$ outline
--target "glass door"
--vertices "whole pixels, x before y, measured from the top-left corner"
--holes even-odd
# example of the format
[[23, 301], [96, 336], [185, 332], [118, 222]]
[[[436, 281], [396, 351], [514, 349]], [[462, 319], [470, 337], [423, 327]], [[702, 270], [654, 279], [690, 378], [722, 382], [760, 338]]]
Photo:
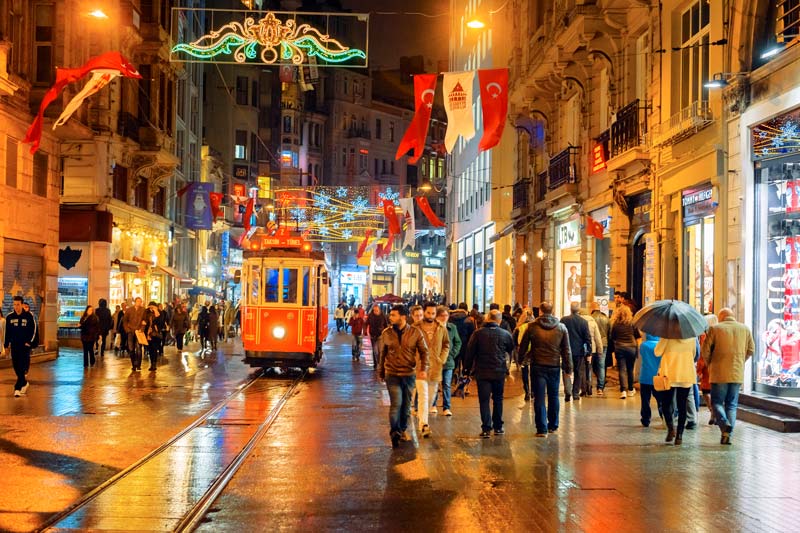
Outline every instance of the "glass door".
[[684, 239], [684, 255], [685, 259], [684, 278], [684, 300], [703, 314], [713, 313], [714, 267], [714, 216], [708, 216], [695, 220], [685, 226]]

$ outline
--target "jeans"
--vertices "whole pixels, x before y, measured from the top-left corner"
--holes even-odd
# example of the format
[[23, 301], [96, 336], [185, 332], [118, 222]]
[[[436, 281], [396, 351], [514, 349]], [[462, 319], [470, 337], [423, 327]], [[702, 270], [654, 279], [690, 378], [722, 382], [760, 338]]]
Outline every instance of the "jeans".
[[[482, 431], [487, 432], [492, 429], [498, 431], [503, 428], [503, 419], [502, 421], [503, 409], [504, 379], [478, 379], [477, 382]], [[490, 409], [490, 398], [493, 404]]]
[[739, 393], [741, 385], [740, 383], [711, 383], [711, 398], [715, 419], [720, 428], [724, 432], [727, 426], [731, 427], [729, 433], [731, 433], [735, 424]]
[[597, 381], [597, 390], [604, 390], [606, 374], [606, 356], [602, 353], [596, 353], [592, 355], [591, 366]]
[[676, 402], [678, 413], [678, 421], [677, 434], [682, 434], [685, 427], [687, 415], [687, 399], [691, 391], [691, 387], [672, 387], [670, 390], [659, 392], [657, 396], [659, 400], [667, 428], [671, 431], [674, 427], [674, 418], [673, 403]]
[[390, 436], [399, 433], [406, 432], [410, 416], [412, 396], [416, 380], [414, 375], [408, 376], [400, 376], [386, 375], [385, 379], [390, 401], [389, 413], [390, 431]]
[[379, 345], [379, 337], [370, 337], [372, 351], [373, 361], [373, 369], [377, 369], [378, 364], [380, 355], [379, 348], [378, 343]]
[[571, 378], [566, 373], [562, 377], [566, 396], [570, 396], [579, 397], [585, 376], [586, 360], [584, 356], [574, 357], [573, 355], [573, 373]]
[[352, 350], [353, 357], [357, 359], [360, 358], [362, 349], [363, 336], [359, 335], [354, 335], [353, 341]]
[[95, 352], [94, 354], [95, 346], [95, 342], [91, 341], [82, 341], [83, 353], [83, 363], [85, 367], [91, 365], [95, 365]]
[[550, 367], [546, 366], [532, 365], [535, 420], [537, 433], [546, 433], [548, 429], [554, 431], [558, 429], [559, 421], [559, 412], [560, 406], [559, 393], [560, 367]]
[[[651, 419], [651, 409], [650, 407], [651, 397], [657, 396], [652, 384], [646, 384], [640, 383], [640, 391], [641, 407], [640, 412], [641, 422], [645, 427], [649, 426]], [[661, 410], [657, 397], [656, 398], [656, 406], [660, 414]]]
[[154, 337], [149, 340], [148, 348], [148, 352], [150, 363], [150, 369], [155, 369], [157, 366], [158, 357], [159, 357], [161, 349], [161, 338]]
[[634, 374], [634, 366], [636, 358], [636, 347], [620, 346], [615, 349], [618, 365], [620, 388], [621, 392], [633, 390]]
[[26, 385], [28, 384], [26, 377], [30, 367], [31, 348], [26, 346], [16, 348], [12, 346], [11, 351], [12, 365], [17, 378], [14, 388], [15, 391], [20, 390]]
[[132, 366], [132, 369], [137, 369], [141, 367], [142, 357], [142, 348], [139, 344], [135, 332], [129, 332], [128, 335], [128, 349], [131, 362]]
[[[442, 374], [442, 380], [440, 386], [443, 398], [443, 409], [447, 410], [451, 409], [451, 393], [452, 381], [454, 369], [443, 369]], [[431, 404], [433, 406], [437, 406], [438, 396], [438, 391], [437, 391]]]
[[533, 373], [529, 365], [523, 365], [521, 368], [521, 373], [523, 389], [526, 395], [531, 395], [533, 390]]

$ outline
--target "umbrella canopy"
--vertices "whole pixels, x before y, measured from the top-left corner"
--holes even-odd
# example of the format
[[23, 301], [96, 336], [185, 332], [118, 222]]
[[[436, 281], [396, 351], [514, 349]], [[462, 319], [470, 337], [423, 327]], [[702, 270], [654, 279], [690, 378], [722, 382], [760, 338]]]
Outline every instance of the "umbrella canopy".
[[390, 293], [384, 295], [374, 299], [373, 301], [379, 303], [403, 303], [405, 299]]
[[683, 301], [675, 300], [659, 300], [641, 309], [634, 317], [634, 325], [642, 331], [662, 338], [675, 339], [683, 339], [695, 337], [707, 330], [708, 326], [707, 321], [698, 311]]

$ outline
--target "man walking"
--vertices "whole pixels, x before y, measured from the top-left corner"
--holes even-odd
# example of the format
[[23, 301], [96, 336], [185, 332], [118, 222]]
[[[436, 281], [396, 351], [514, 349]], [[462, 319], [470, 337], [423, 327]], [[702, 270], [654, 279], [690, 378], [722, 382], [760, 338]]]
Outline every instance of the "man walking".
[[373, 357], [373, 368], [377, 369], [379, 357], [379, 338], [385, 328], [390, 325], [386, 316], [381, 310], [380, 306], [375, 303], [367, 319], [367, 332], [370, 338]]
[[13, 296], [13, 312], [6, 316], [6, 322], [4, 344], [5, 350], [10, 348], [13, 368], [17, 378], [14, 388], [14, 397], [19, 397], [26, 394], [29, 384], [26, 378], [30, 365], [31, 350], [36, 347], [38, 335], [36, 322], [31, 312], [23, 310], [23, 298], [19, 296]]
[[435, 302], [429, 301], [423, 304], [423, 319], [416, 325], [423, 332], [428, 351], [429, 368], [426, 380], [417, 380], [416, 385], [419, 398], [419, 430], [423, 438], [428, 438], [431, 434], [429, 423], [429, 414], [433, 400], [437, 396], [438, 386], [442, 379], [443, 367], [449, 353], [450, 345], [447, 330], [435, 320], [437, 311]]
[[136, 330], [142, 330], [144, 321], [145, 310], [142, 304], [142, 297], [137, 297], [134, 302], [134, 306], [128, 308], [123, 318], [123, 327], [127, 335], [129, 353], [133, 371], [141, 370], [142, 356], [141, 349], [136, 334]]
[[564, 375], [565, 401], [569, 402], [573, 396], [576, 401], [580, 400], [582, 384], [586, 376], [586, 357], [590, 355], [592, 341], [588, 323], [579, 313], [579, 303], [573, 301], [570, 305], [570, 314], [561, 319], [569, 334], [569, 341], [572, 357], [574, 372], [573, 380], [566, 374]]
[[[465, 353], [464, 366], [465, 370], [477, 379], [482, 431], [479, 435], [483, 438], [489, 438], [492, 428], [495, 435], [503, 435], [503, 404], [504, 384], [508, 369], [505, 359], [512, 354], [514, 349], [514, 344], [510, 333], [501, 328], [502, 314], [498, 309], [493, 309], [489, 313], [483, 326], [475, 331], [470, 339]], [[490, 410], [490, 398], [494, 404]]]
[[701, 355], [708, 367], [711, 386], [711, 398], [715, 419], [721, 430], [721, 444], [731, 445], [731, 437], [735, 423], [739, 392], [741, 386], [744, 381], [744, 365], [746, 360], [753, 355], [755, 349], [753, 337], [747, 326], [736, 321], [732, 310], [724, 307], [719, 313], [719, 323], [709, 328], [707, 335], [702, 347]]
[[111, 313], [108, 307], [107, 300], [100, 298], [98, 307], [95, 312], [99, 322], [100, 332], [100, 357], [104, 357], [108, 335], [114, 326]]
[[609, 344], [608, 339], [610, 327], [610, 323], [607, 315], [600, 310], [599, 302], [591, 302], [590, 307], [590, 315], [594, 320], [598, 327], [602, 341], [603, 348], [600, 354], [592, 354], [592, 359], [591, 366], [597, 382], [597, 396], [603, 396], [604, 392], [606, 372], [606, 361]]
[[378, 370], [380, 379], [385, 381], [390, 399], [389, 415], [390, 427], [390, 436], [393, 447], [398, 447], [401, 439], [405, 441], [411, 440], [406, 432], [411, 409], [412, 393], [415, 388], [415, 377], [422, 380], [427, 380], [428, 350], [422, 331], [408, 323], [408, 311], [404, 305], [395, 305], [390, 312], [389, 320], [393, 327], [385, 329], [381, 335], [381, 355]]
[[353, 316], [349, 319], [348, 324], [350, 326], [353, 337], [352, 352], [352, 361], [359, 361], [361, 356], [364, 330], [366, 329], [366, 321], [363, 313], [363, 309], [359, 307], [354, 313]]
[[[581, 396], [592, 396], [592, 373], [594, 362], [601, 357], [605, 357], [604, 351], [605, 347], [603, 343], [602, 336], [598, 325], [594, 318], [589, 314], [580, 314], [586, 321], [589, 328], [591, 340], [591, 352], [586, 357], [586, 363], [584, 366], [584, 374], [582, 378]], [[602, 395], [600, 390], [598, 388], [598, 395]]]
[[[451, 390], [455, 361], [461, 350], [461, 341], [460, 336], [456, 327], [453, 323], [449, 322], [449, 310], [443, 305], [437, 306], [437, 315], [436, 320], [446, 328], [450, 347], [448, 356], [443, 366], [442, 375], [441, 387], [443, 399], [443, 414], [446, 416], [452, 416], [451, 405]], [[438, 393], [433, 399], [431, 411], [433, 413], [437, 412], [437, 406]]]
[[[552, 303], [542, 302], [539, 308], [541, 315], [529, 325], [519, 346], [523, 361], [529, 362], [533, 375], [535, 421], [538, 437], [547, 437], [547, 433], [554, 433], [559, 427], [559, 390], [560, 373], [563, 368], [566, 377], [570, 377], [573, 369], [573, 361], [570, 348], [569, 334], [565, 325], [552, 315]], [[545, 394], [547, 401], [545, 405]]]

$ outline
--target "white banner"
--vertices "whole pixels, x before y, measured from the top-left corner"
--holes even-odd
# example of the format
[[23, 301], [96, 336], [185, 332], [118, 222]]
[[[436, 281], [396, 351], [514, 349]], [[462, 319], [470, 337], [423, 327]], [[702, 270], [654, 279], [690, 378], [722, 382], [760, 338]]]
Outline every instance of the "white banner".
[[413, 198], [404, 198], [399, 199], [400, 207], [404, 222], [405, 230], [404, 242], [402, 248], [409, 246], [413, 249], [415, 244], [415, 227], [414, 204]]
[[467, 141], [475, 136], [475, 129], [473, 111], [473, 83], [475, 71], [457, 72], [443, 73], [443, 88], [444, 104], [448, 121], [448, 125], [445, 137], [445, 147], [448, 153], [451, 153], [459, 134]]
[[120, 71], [109, 69], [99, 69], [92, 71], [92, 77], [78, 94], [77, 93], [67, 105], [59, 117], [53, 125], [53, 129], [64, 124], [71, 116], [78, 109], [85, 99], [99, 91], [114, 79], [120, 75]]

